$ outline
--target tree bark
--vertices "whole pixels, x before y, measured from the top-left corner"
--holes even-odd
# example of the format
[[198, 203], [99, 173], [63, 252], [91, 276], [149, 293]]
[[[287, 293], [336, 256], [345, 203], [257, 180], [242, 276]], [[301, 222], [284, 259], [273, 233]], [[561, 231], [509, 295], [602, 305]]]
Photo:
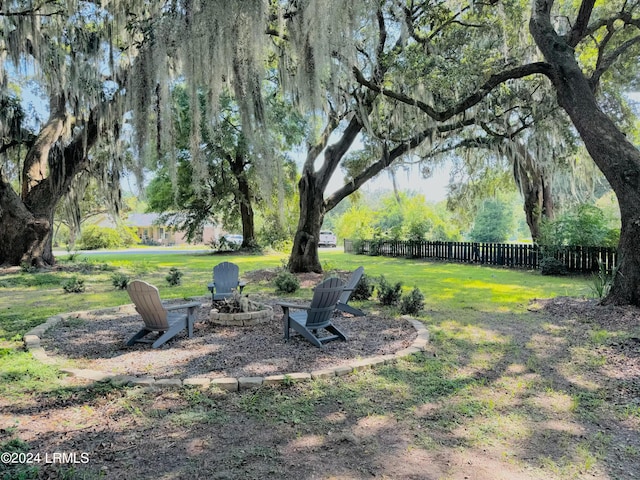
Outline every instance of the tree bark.
[[544, 219], [549, 219], [553, 218], [553, 201], [551, 195], [550, 183], [544, 168], [540, 166], [527, 150], [526, 146], [520, 143], [516, 143], [513, 147], [515, 149], [513, 157], [513, 171], [514, 179], [523, 197], [523, 207], [533, 243], [537, 243], [540, 239], [541, 231], [541, 224]]
[[318, 185], [317, 179], [313, 173], [307, 170], [303, 174], [298, 184], [300, 196], [299, 200], [300, 212], [299, 221], [289, 262], [288, 269], [292, 272], [311, 272], [322, 273], [322, 268], [319, 258], [318, 251], [319, 236], [325, 213], [324, 188]]
[[[97, 118], [94, 111], [81, 132], [69, 145], [61, 150], [58, 144], [61, 129], [55, 129], [58, 135], [52, 134], [52, 126], [57, 124], [57, 120], [52, 118], [39, 134], [34, 144], [27, 153], [21, 183], [28, 190], [19, 195], [5, 179], [0, 178], [0, 253], [0, 264], [19, 265], [23, 263], [41, 268], [55, 263], [52, 248], [53, 220], [56, 207], [59, 201], [68, 190], [72, 180], [86, 166], [88, 151], [97, 142], [98, 132]], [[52, 117], [59, 118], [60, 111], [52, 112]]]
[[[530, 29], [536, 43], [553, 69], [550, 78], [557, 92], [558, 103], [567, 112], [591, 156], [605, 176], [617, 196], [620, 208], [622, 226], [619, 247], [619, 267], [608, 296], [604, 299], [604, 303], [622, 305], [629, 304], [640, 306], [640, 208], [640, 151], [633, 146], [615, 124], [598, 106], [591, 82], [585, 76], [578, 65], [572, 46], [576, 44], [575, 36], [579, 33], [575, 28], [567, 38], [559, 36], [552, 26], [550, 16], [553, 0], [535, 0], [530, 25]], [[585, 0], [580, 10], [581, 18], [575, 25], [583, 25], [590, 14], [594, 0]], [[572, 40], [571, 46], [566, 38]]]
[[237, 182], [238, 186], [235, 197], [240, 210], [242, 228], [243, 240], [241, 248], [252, 248], [256, 246], [255, 233], [254, 211], [252, 204], [252, 197], [250, 184], [247, 178], [245, 168], [247, 163], [242, 155], [238, 155], [234, 157], [228, 156], [227, 158], [233, 174]]
[[54, 260], [51, 249], [51, 221], [53, 212], [50, 212], [50, 216], [44, 215], [37, 215], [30, 211], [9, 184], [0, 179], [0, 223], [3, 227], [0, 231], [0, 264], [19, 265], [23, 263], [40, 267], [52, 264]]

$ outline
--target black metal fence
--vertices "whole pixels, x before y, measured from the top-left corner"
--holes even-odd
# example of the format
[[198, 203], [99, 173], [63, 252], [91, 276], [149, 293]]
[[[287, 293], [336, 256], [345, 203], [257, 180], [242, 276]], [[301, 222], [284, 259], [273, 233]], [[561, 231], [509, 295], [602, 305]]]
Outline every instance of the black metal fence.
[[616, 265], [617, 256], [616, 249], [608, 247], [587, 247], [575, 246], [545, 247], [529, 244], [513, 244], [491, 243], [376, 240], [346, 240], [344, 242], [344, 252], [364, 255], [415, 258], [425, 258], [455, 262], [472, 263], [528, 269], [538, 269], [543, 258], [552, 256], [563, 264], [568, 272], [585, 273], [598, 271], [601, 265], [607, 273], [611, 273]]

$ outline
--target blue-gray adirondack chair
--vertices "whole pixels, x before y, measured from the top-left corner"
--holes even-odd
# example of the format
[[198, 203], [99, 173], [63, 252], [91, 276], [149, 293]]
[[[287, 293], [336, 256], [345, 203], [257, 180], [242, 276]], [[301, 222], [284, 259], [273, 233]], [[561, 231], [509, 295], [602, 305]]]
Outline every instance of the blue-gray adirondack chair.
[[[195, 319], [195, 309], [200, 306], [199, 302], [174, 305], [163, 305], [157, 288], [144, 281], [136, 280], [128, 284], [127, 291], [135, 306], [136, 310], [141, 316], [145, 324], [143, 328], [127, 341], [127, 345], [132, 345], [137, 342], [146, 343], [152, 343], [152, 348], [157, 348], [175, 336], [184, 329], [188, 329], [188, 336], [192, 338]], [[142, 339], [151, 332], [158, 332], [162, 334], [155, 340]], [[169, 313], [180, 309], [187, 309], [187, 313]]]
[[212, 295], [212, 301], [219, 300], [228, 298], [232, 296], [234, 291], [237, 290], [240, 294], [247, 283], [239, 281], [239, 268], [237, 265], [230, 262], [223, 262], [213, 267], [213, 281], [208, 284], [208, 288]]
[[[303, 336], [314, 345], [322, 348], [326, 342], [339, 339], [346, 341], [347, 337], [331, 322], [332, 315], [335, 310], [337, 302], [344, 289], [344, 283], [335, 276], [324, 281], [315, 288], [312, 300], [309, 306], [302, 306], [290, 303], [278, 303], [283, 309], [283, 316], [284, 338], [288, 341], [290, 337], [290, 329], [292, 328]], [[321, 329], [326, 330], [333, 335], [321, 337], [317, 337], [317, 331]], [[299, 309], [304, 311], [298, 312], [290, 312], [291, 309]]]
[[364, 268], [360, 265], [351, 275], [345, 286], [336, 306], [336, 309], [356, 316], [365, 316], [366, 314], [361, 310], [347, 304], [353, 292], [361, 278], [364, 272]]

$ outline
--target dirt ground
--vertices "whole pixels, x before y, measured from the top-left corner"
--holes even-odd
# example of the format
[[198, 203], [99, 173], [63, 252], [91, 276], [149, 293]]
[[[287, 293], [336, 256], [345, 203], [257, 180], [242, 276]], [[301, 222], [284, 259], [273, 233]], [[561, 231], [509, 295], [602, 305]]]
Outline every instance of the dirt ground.
[[[402, 390], [389, 390], [387, 398], [362, 385], [376, 378], [364, 373], [335, 379], [324, 390], [302, 400], [301, 392], [309, 393], [309, 386], [300, 384], [263, 391], [205, 396], [173, 389], [113, 389], [103, 385], [90, 389], [69, 387], [50, 395], [37, 395], [9, 405], [0, 399], [0, 441], [11, 433], [30, 443], [32, 452], [88, 452], [89, 462], [72, 466], [85, 476], [63, 476], [60, 464], [40, 465], [40, 478], [238, 479], [398, 479], [505, 480], [567, 478], [606, 480], [639, 478], [640, 420], [593, 417], [575, 421], [565, 400], [556, 398], [557, 415], [534, 422], [528, 440], [505, 431], [500, 441], [472, 443], [468, 439], [469, 420], [460, 419], [459, 427], [446, 435], [438, 425], [442, 404], [430, 402], [402, 407]], [[533, 321], [486, 318], [485, 327], [509, 333], [518, 352], [551, 351], [548, 363], [534, 367], [534, 372], [505, 361], [505, 369], [521, 382], [533, 375], [546, 376], [556, 382], [577, 382], [590, 380], [557, 376], [559, 364], [570, 361], [570, 347], [582, 344], [587, 331], [612, 330], [628, 333], [615, 341], [604, 341], [597, 347], [603, 359], [595, 380], [611, 384], [609, 402], [640, 406], [640, 314], [637, 308], [599, 307], [594, 302], [567, 298], [534, 301], [529, 308]], [[562, 461], [564, 441], [591, 442], [595, 437], [608, 439], [597, 466], [589, 465], [588, 456], [582, 469], [556, 470], [545, 463], [548, 458]], [[212, 372], [229, 374], [247, 371], [247, 364], [210, 366]], [[491, 386], [497, 372], [489, 371], [477, 373], [486, 376], [489, 391], [498, 405], [503, 392]], [[93, 354], [83, 349], [89, 362], [110, 361], [104, 351]], [[389, 343], [403, 344], [402, 329], [391, 328]], [[185, 336], [159, 352], [161, 356], [185, 343], [193, 348]], [[59, 352], [72, 352], [62, 338], [51, 338]], [[311, 409], [316, 420], [301, 424], [296, 418]], [[319, 350], [298, 343], [296, 350], [315, 356]], [[541, 391], [539, 399], [529, 399], [532, 404], [551, 401]], [[136, 368], [145, 368], [147, 360], [139, 355]], [[274, 351], [283, 348], [275, 339], [270, 346]], [[436, 345], [424, 355], [439, 355]], [[249, 350], [258, 347], [256, 342], [239, 348]], [[341, 400], [354, 391], [358, 397]], [[279, 402], [289, 407], [283, 415]], [[552, 335], [542, 335], [541, 325]], [[340, 396], [330, 393], [340, 388]], [[101, 340], [101, 332], [92, 332]]]
[[[410, 346], [417, 335], [415, 330], [407, 320], [390, 317], [375, 310], [367, 312], [366, 318], [336, 312], [332, 321], [347, 337], [348, 341], [331, 341], [320, 350], [292, 330], [290, 341], [285, 342], [283, 337], [282, 310], [273, 298], [262, 298], [252, 295], [253, 300], [274, 309], [272, 320], [252, 326], [223, 326], [210, 323], [211, 299], [201, 298], [202, 306], [198, 310], [193, 338], [188, 338], [186, 330], [156, 350], [146, 343], [138, 343], [128, 348], [125, 341], [142, 327], [141, 319], [136, 313], [89, 312], [79, 314], [65, 320], [58, 326], [49, 330], [42, 338], [42, 345], [48, 353], [75, 361], [74, 366], [116, 374], [153, 377], [157, 379], [178, 378], [262, 377], [297, 372], [307, 372], [345, 365], [354, 359], [393, 353]], [[283, 300], [303, 306], [305, 301], [298, 299]], [[158, 335], [150, 334], [153, 340]]]

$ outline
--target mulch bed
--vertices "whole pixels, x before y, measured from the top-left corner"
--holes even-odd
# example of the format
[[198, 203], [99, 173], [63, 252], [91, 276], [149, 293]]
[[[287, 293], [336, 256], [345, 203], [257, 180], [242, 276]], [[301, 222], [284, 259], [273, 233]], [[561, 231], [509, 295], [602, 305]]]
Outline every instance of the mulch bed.
[[[334, 314], [334, 324], [348, 336], [348, 342], [334, 341], [319, 349], [294, 332], [289, 342], [284, 342], [282, 328], [282, 310], [276, 303], [276, 299], [251, 295], [251, 299], [273, 306], [274, 320], [254, 326], [236, 327], [214, 325], [208, 322], [211, 303], [209, 298], [202, 298], [203, 305], [199, 310], [193, 338], [188, 338], [186, 330], [158, 349], [152, 349], [150, 344], [139, 344], [129, 347], [124, 344], [143, 324], [141, 318], [130, 308], [118, 313], [112, 311], [79, 313], [67, 319], [43, 335], [42, 344], [48, 354], [75, 360], [74, 366], [118, 374], [140, 376], [151, 376], [157, 379], [199, 377], [209, 378], [265, 376], [298, 372], [308, 372], [347, 364], [354, 359], [396, 352], [411, 345], [417, 334], [406, 319], [392, 318], [379, 311], [368, 311], [366, 317], [355, 317], [340, 313]], [[301, 299], [294, 299], [293, 303], [306, 304]]]

